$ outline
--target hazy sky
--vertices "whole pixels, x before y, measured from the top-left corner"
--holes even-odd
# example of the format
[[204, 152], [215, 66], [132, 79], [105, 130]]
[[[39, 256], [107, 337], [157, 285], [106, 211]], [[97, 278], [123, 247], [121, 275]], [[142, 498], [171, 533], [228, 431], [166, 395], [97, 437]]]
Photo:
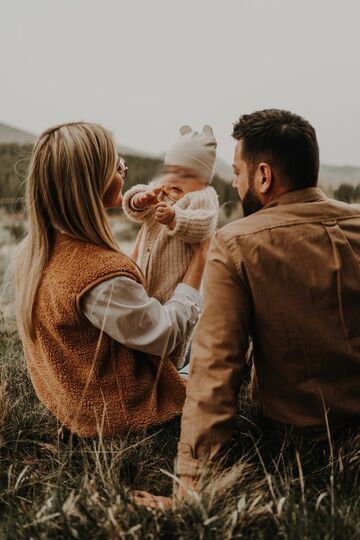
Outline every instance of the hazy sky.
[[231, 164], [234, 144], [231, 136], [232, 124], [241, 114], [268, 107], [286, 108], [305, 116], [317, 129], [323, 163], [360, 165], [360, 2], [356, 0], [196, 0], [60, 0], [1, 0], [0, 57], [0, 121], [38, 133], [55, 123], [79, 119], [100, 122], [114, 132], [119, 143], [153, 153], [160, 153], [176, 138], [178, 128], [186, 122], [199, 130], [205, 122], [212, 125], [219, 142], [219, 154]]

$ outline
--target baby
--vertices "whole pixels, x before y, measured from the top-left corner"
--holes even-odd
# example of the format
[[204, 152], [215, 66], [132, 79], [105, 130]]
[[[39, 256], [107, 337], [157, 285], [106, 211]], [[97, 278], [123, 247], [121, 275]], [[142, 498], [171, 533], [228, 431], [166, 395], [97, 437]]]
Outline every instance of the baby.
[[[180, 129], [181, 137], [169, 150], [166, 154], [161, 176], [156, 177], [149, 185], [137, 185], [126, 192], [123, 201], [123, 208], [129, 219], [143, 223], [132, 255], [146, 277], [148, 294], [158, 299], [161, 303], [165, 303], [172, 295], [177, 284], [182, 281], [193, 255], [191, 244], [203, 241], [212, 235], [215, 231], [217, 223], [219, 206], [217, 193], [210, 185], [213, 175], [217, 144], [211, 127], [206, 125], [200, 134], [186, 125]], [[190, 335], [187, 340], [170, 356], [177, 368], [181, 366]]]

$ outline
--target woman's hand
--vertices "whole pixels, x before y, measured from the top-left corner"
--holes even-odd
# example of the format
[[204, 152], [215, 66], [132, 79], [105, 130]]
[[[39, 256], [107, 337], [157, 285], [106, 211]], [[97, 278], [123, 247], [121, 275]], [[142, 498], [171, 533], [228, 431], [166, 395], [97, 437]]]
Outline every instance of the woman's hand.
[[207, 257], [208, 252], [210, 245], [211, 237], [204, 241], [197, 244], [192, 245], [193, 251], [193, 257], [185, 275], [182, 282], [198, 290], [200, 289], [202, 279]]

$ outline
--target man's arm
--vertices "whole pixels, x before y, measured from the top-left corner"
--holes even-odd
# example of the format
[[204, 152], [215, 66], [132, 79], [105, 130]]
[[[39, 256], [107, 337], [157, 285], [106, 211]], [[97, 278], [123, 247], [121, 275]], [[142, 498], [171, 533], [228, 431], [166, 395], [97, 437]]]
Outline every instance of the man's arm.
[[234, 421], [243, 370], [246, 365], [245, 358], [252, 314], [252, 304], [250, 295], [242, 275], [240, 257], [236, 265], [220, 230], [214, 237], [210, 249], [204, 279], [204, 289], [205, 301], [203, 314], [198, 324], [193, 343], [187, 395], [183, 411], [181, 430], [176, 469], [177, 474], [194, 485], [200, 475], [204, 465], [217, 458], [220, 452], [231, 438], [234, 428]]

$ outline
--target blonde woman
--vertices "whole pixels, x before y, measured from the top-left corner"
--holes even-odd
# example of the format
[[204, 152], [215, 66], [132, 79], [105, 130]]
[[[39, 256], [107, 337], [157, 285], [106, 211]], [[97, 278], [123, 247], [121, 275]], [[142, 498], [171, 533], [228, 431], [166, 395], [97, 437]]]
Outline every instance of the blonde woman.
[[197, 321], [201, 306], [199, 291], [208, 246], [203, 245], [195, 252], [189, 270], [169, 301], [163, 305], [147, 295], [142, 273], [132, 260], [121, 252], [108, 224], [105, 208], [121, 205], [122, 191], [127, 169], [124, 160], [118, 157], [114, 140], [111, 134], [99, 125], [81, 122], [60, 125], [44, 132], [35, 144], [27, 179], [26, 201], [29, 226], [27, 235], [20, 247], [16, 262], [16, 281], [17, 319], [30, 376], [39, 399], [72, 432], [84, 437], [109, 436], [142, 430], [169, 420], [181, 412], [185, 396], [185, 383], [167, 357]]

